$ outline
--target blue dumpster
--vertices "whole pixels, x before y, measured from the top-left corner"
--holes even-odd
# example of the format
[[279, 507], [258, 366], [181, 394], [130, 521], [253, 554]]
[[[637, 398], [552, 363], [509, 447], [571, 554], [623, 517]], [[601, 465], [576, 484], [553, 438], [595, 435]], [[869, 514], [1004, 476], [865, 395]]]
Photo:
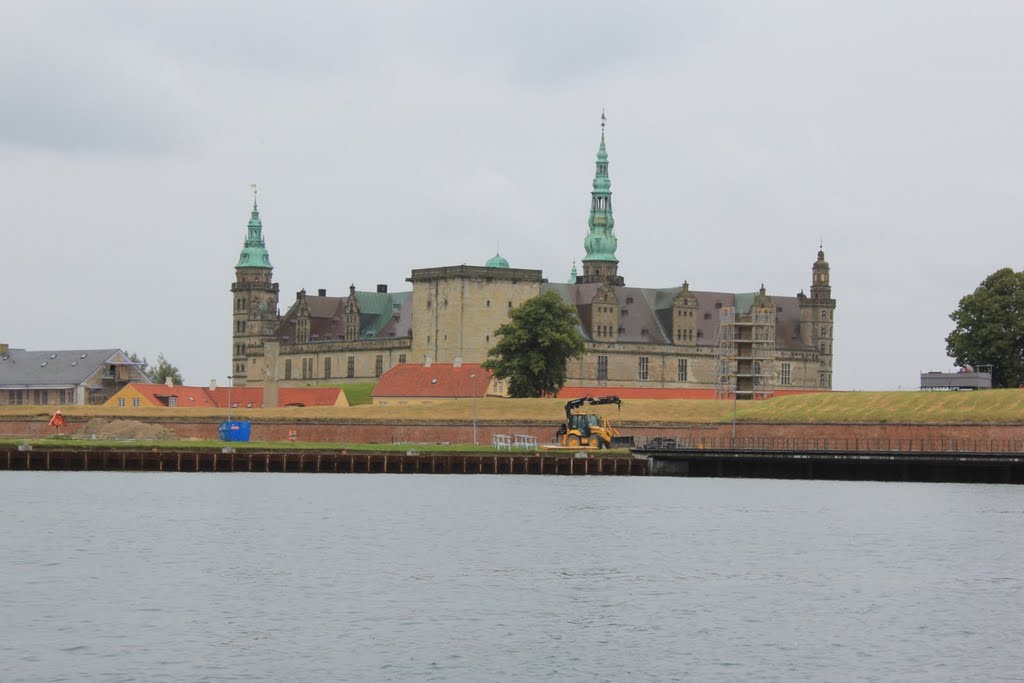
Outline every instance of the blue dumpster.
[[223, 421], [217, 429], [220, 440], [225, 441], [248, 442], [250, 439], [250, 433], [251, 423], [248, 421]]

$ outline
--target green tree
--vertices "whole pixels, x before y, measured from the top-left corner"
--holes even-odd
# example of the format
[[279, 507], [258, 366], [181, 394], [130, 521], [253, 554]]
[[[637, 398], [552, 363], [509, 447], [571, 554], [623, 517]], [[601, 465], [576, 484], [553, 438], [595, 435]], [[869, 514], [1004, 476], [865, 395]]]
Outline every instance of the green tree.
[[974, 292], [961, 298], [958, 308], [949, 316], [957, 325], [946, 339], [948, 355], [954, 358], [959, 366], [992, 364], [993, 368], [993, 387], [1018, 387], [1024, 380], [1024, 272], [1015, 272], [1010, 268], [1003, 268], [989, 275]]
[[162, 353], [158, 355], [156, 363], [151, 366], [145, 357], [140, 357], [134, 353], [130, 353], [128, 359], [137, 364], [141, 372], [151, 379], [153, 383], [162, 384], [166, 382], [169, 376], [175, 385], [182, 385], [183, 381], [182, 376], [178, 368], [172, 364], [164, 357]]
[[531, 299], [510, 311], [509, 320], [494, 332], [501, 338], [489, 351], [483, 366], [498, 378], [509, 380], [509, 395], [518, 398], [554, 395], [564, 386], [566, 379], [566, 364], [569, 359], [579, 358], [585, 350], [584, 341], [578, 329], [579, 323], [574, 307], [563, 302], [556, 292], [548, 292]]
[[162, 353], [158, 355], [155, 365], [150, 370], [150, 378], [156, 383], [165, 383], [169, 377], [174, 384], [179, 386], [183, 384], [183, 380], [179, 369], [166, 360]]
[[133, 352], [128, 355], [129, 360], [136, 364], [140, 372], [141, 372], [148, 377], [151, 370], [146, 358], [139, 356]]

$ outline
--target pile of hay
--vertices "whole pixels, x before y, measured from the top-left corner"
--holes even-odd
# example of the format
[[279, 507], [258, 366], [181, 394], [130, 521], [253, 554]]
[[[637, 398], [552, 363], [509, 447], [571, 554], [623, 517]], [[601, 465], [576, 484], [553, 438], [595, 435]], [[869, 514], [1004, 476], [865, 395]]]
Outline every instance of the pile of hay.
[[75, 434], [80, 438], [93, 438], [107, 440], [129, 439], [148, 440], [174, 440], [178, 438], [173, 431], [161, 425], [148, 424], [135, 420], [131, 420], [100, 418], [92, 418]]

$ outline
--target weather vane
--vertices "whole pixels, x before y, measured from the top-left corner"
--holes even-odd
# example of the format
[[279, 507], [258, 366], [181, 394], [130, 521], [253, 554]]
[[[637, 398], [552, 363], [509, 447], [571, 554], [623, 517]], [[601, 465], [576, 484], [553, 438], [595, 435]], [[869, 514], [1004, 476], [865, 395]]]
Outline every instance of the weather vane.
[[606, 123], [606, 117], [604, 108], [602, 108], [601, 119], [601, 123], [602, 131], [605, 127]]
[[252, 188], [254, 196], [254, 206], [258, 205], [257, 204], [257, 185], [254, 183], [249, 186]]

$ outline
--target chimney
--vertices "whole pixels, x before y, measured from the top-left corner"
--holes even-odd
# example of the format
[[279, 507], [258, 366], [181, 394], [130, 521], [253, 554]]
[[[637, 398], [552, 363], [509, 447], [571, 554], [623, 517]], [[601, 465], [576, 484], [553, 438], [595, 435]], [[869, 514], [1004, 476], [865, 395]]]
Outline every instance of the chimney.
[[432, 358], [429, 354], [425, 356], [424, 363], [424, 367], [431, 367], [432, 363]]
[[378, 284], [376, 289], [377, 293], [387, 293], [388, 291], [388, 286], [385, 284]]
[[318, 289], [318, 296], [321, 297], [326, 297], [327, 295], [327, 291], [325, 288], [322, 288]]
[[460, 356], [455, 356], [453, 360], [453, 368], [460, 368], [462, 364], [462, 357]]
[[165, 381], [166, 386], [168, 387], [172, 387], [174, 386], [173, 382], [173, 378], [170, 376], [168, 376]]

